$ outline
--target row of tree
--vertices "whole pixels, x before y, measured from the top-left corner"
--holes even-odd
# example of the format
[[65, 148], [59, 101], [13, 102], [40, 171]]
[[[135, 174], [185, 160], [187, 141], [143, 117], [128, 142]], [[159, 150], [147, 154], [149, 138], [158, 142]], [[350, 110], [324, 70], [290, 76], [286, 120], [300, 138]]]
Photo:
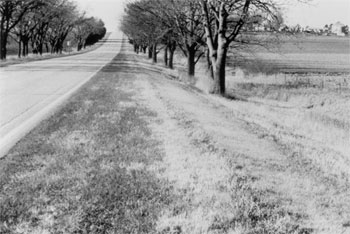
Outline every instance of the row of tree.
[[187, 57], [188, 75], [193, 76], [195, 73], [195, 66], [198, 61], [206, 56], [209, 72], [213, 80], [212, 93], [225, 94], [225, 69], [227, 57], [229, 51], [233, 52], [237, 49], [248, 44], [261, 44], [265, 37], [260, 35], [252, 30], [262, 23], [270, 25], [270, 31], [278, 31], [282, 21], [281, 13], [275, 1], [271, 0], [136, 0], [126, 5], [121, 28], [133, 44], [136, 52], [141, 50], [145, 52], [148, 47], [149, 56], [156, 63], [160, 45], [164, 48], [165, 62], [171, 69], [173, 66], [173, 57], [175, 49], [180, 48], [184, 55]]
[[7, 53], [7, 47], [10, 39], [15, 40], [18, 44], [18, 57], [28, 55], [30, 45], [34, 53], [42, 54], [45, 47], [47, 52], [56, 53], [62, 53], [66, 39], [71, 38], [73, 44], [77, 46], [77, 50], [81, 50], [86, 45], [95, 43], [105, 35], [106, 30], [102, 21], [93, 17], [86, 17], [84, 13], [79, 12], [78, 8], [74, 2], [69, 0], [0, 0], [0, 59], [6, 59]]

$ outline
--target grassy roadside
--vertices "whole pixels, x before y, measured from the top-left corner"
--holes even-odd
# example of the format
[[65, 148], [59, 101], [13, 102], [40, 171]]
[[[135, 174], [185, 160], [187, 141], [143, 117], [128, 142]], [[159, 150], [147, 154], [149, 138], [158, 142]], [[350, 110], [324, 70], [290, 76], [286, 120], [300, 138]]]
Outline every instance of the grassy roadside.
[[[124, 62], [130, 59], [122, 54], [115, 57], [115, 62], [106, 67], [77, 93], [64, 108], [39, 126], [20, 142], [4, 159], [0, 160], [0, 233], [164, 233], [247, 233], [251, 234], [272, 233], [308, 234], [313, 232], [298, 225], [305, 217], [298, 213], [292, 213], [274, 191], [260, 189], [257, 185], [260, 181], [245, 165], [250, 164], [252, 169], [258, 169], [255, 160], [246, 155], [235, 154], [220, 148], [205, 130], [200, 128], [199, 122], [171, 106], [165, 111], [169, 118], [175, 121], [174, 128], [167, 129], [164, 119], [160, 118], [158, 105], [151, 111], [145, 102], [154, 103], [166, 99], [156, 96], [152, 99], [146, 98], [144, 102], [139, 100], [141, 91], [137, 89], [135, 80], [147, 82], [150, 78], [143, 68], [120, 68], [118, 60]], [[154, 138], [153, 129], [149, 122], [155, 123], [168, 134], [164, 138], [173, 140], [169, 143], [169, 148], [179, 147], [179, 151], [172, 154], [165, 154], [163, 150], [164, 142], [160, 143]], [[182, 189], [176, 188], [172, 179], [157, 175], [154, 170], [161, 174], [172, 173], [184, 180], [186, 170], [189, 178]], [[164, 168], [166, 157], [179, 164], [180, 168]], [[230, 175], [222, 180], [209, 169], [216, 166], [217, 172]], [[217, 161], [221, 158], [226, 167], [221, 167]], [[164, 222], [159, 224], [159, 215]], [[184, 151], [185, 142], [189, 149]], [[152, 90], [140, 85], [145, 90]]]
[[[158, 127], [165, 140], [166, 155], [164, 161], [169, 165], [165, 173], [171, 181], [176, 181], [174, 186], [181, 195], [186, 204], [175, 213], [167, 212], [160, 218], [161, 225], [167, 226], [171, 225], [181, 227], [184, 233], [228, 233], [247, 234], [276, 233], [305, 234], [312, 233], [312, 229], [307, 227], [304, 222], [308, 217], [302, 212], [290, 207], [291, 200], [271, 187], [267, 186], [266, 181], [261, 175], [268, 163], [262, 159], [257, 159], [248, 153], [242, 154], [238, 146], [236, 151], [226, 147], [218, 141], [217, 136], [208, 131], [195, 116], [195, 111], [189, 112], [185, 105], [192, 105], [213, 118], [210, 109], [205, 102], [206, 109], [195, 98], [191, 99], [184, 92], [177, 92], [162, 86], [157, 89], [164, 91], [154, 94], [144, 94], [157, 111], [169, 113], [169, 117], [175, 124], [166, 123]], [[184, 102], [173, 102], [174, 93]], [[270, 168], [265, 170], [272, 174], [276, 171]], [[224, 124], [221, 118], [215, 118], [219, 123]], [[192, 104], [186, 104], [190, 100]], [[144, 90], [151, 90], [149, 87]], [[207, 122], [207, 127], [211, 124]], [[233, 145], [236, 141], [231, 141]]]
[[40, 125], [15, 146], [6, 157], [0, 160], [0, 233], [154, 233], [156, 217], [161, 207], [169, 203], [172, 196], [164, 181], [159, 180], [150, 172], [144, 168], [162, 159], [162, 152], [159, 148], [159, 143], [153, 139], [145, 118], [154, 118], [155, 114], [136, 104], [132, 98], [135, 93], [127, 89], [132, 84], [133, 76], [125, 73], [117, 73], [118, 67], [98, 74], [79, 91], [60, 111]]

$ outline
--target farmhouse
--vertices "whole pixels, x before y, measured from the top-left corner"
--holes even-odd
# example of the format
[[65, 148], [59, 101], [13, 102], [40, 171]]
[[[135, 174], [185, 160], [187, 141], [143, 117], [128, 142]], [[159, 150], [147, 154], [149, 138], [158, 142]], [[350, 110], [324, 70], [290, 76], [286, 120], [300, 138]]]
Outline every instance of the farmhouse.
[[339, 22], [335, 22], [337, 23], [331, 25], [330, 30], [331, 33], [334, 34], [338, 35], [339, 36], [345, 36], [344, 32], [342, 32], [342, 29], [345, 25], [338, 21]]

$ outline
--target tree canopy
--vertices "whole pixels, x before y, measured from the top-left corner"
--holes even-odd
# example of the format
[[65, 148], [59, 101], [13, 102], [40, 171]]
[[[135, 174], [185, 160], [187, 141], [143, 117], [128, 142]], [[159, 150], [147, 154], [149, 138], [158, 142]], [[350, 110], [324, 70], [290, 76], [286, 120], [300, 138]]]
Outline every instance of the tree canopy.
[[6, 59], [7, 53], [7, 47], [10, 37], [14, 39], [18, 44], [19, 56], [27, 56], [30, 44], [33, 52], [43, 54], [43, 48], [46, 47], [47, 52], [56, 53], [62, 53], [64, 47], [64, 43], [69, 37], [74, 40], [72, 44], [76, 45], [78, 50], [84, 47], [88, 44], [92, 44], [105, 35], [106, 30], [102, 21], [93, 17], [86, 17], [85, 14], [79, 11], [74, 1], [68, 0], [0, 0], [0, 59]]
[[159, 43], [164, 43], [167, 50], [169, 42], [177, 45], [183, 52], [187, 58], [188, 68], [188, 75], [193, 76], [195, 73], [195, 65], [206, 53], [209, 72], [213, 81], [212, 93], [225, 94], [225, 70], [228, 51], [235, 53], [235, 50], [241, 46], [245, 46], [250, 43], [259, 44], [262, 38], [258, 36], [260, 28], [263, 27], [265, 32], [278, 32], [283, 22], [283, 18], [277, 3], [273, 0], [157, 0], [136, 0], [126, 5], [124, 16], [121, 29], [130, 39], [136, 49], [141, 45], [149, 48], [153, 45]]

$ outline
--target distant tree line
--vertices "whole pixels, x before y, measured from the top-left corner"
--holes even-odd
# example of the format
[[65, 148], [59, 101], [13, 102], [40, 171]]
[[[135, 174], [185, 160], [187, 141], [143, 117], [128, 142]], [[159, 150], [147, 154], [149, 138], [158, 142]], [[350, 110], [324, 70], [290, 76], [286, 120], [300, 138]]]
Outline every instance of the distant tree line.
[[173, 68], [173, 60], [174, 52], [178, 47], [187, 59], [187, 71], [189, 76], [195, 75], [195, 66], [200, 59], [206, 58], [209, 73], [213, 81], [212, 93], [221, 94], [225, 94], [225, 69], [227, 57], [229, 51], [234, 53], [237, 49], [248, 44], [259, 44], [262, 40], [253, 29], [259, 24], [269, 25], [269, 31], [277, 31], [284, 20], [277, 5], [273, 0], [137, 0], [131, 2], [126, 5], [124, 18], [123, 16], [121, 29], [129, 38], [134, 47], [136, 53], [148, 51], [148, 57], [157, 63], [157, 56], [160, 47], [164, 49], [164, 59], [165, 63], [169, 68]]
[[66, 39], [71, 37], [73, 45], [77, 46], [77, 50], [81, 50], [85, 46], [95, 43], [105, 35], [106, 30], [102, 21], [93, 17], [86, 17], [84, 13], [79, 12], [78, 8], [74, 2], [69, 0], [0, 0], [0, 60], [6, 59], [7, 53], [7, 48], [10, 38], [18, 43], [18, 56], [28, 56], [30, 45], [33, 53], [42, 54], [44, 51], [54, 53], [62, 53]]
[[313, 28], [308, 26], [304, 27], [302, 27], [298, 24], [294, 26], [281, 25], [280, 32], [286, 32], [296, 34], [305, 33], [315, 35], [334, 35], [345, 36], [349, 36], [349, 26], [343, 24], [339, 22], [335, 23], [337, 24], [327, 24], [322, 28]]

